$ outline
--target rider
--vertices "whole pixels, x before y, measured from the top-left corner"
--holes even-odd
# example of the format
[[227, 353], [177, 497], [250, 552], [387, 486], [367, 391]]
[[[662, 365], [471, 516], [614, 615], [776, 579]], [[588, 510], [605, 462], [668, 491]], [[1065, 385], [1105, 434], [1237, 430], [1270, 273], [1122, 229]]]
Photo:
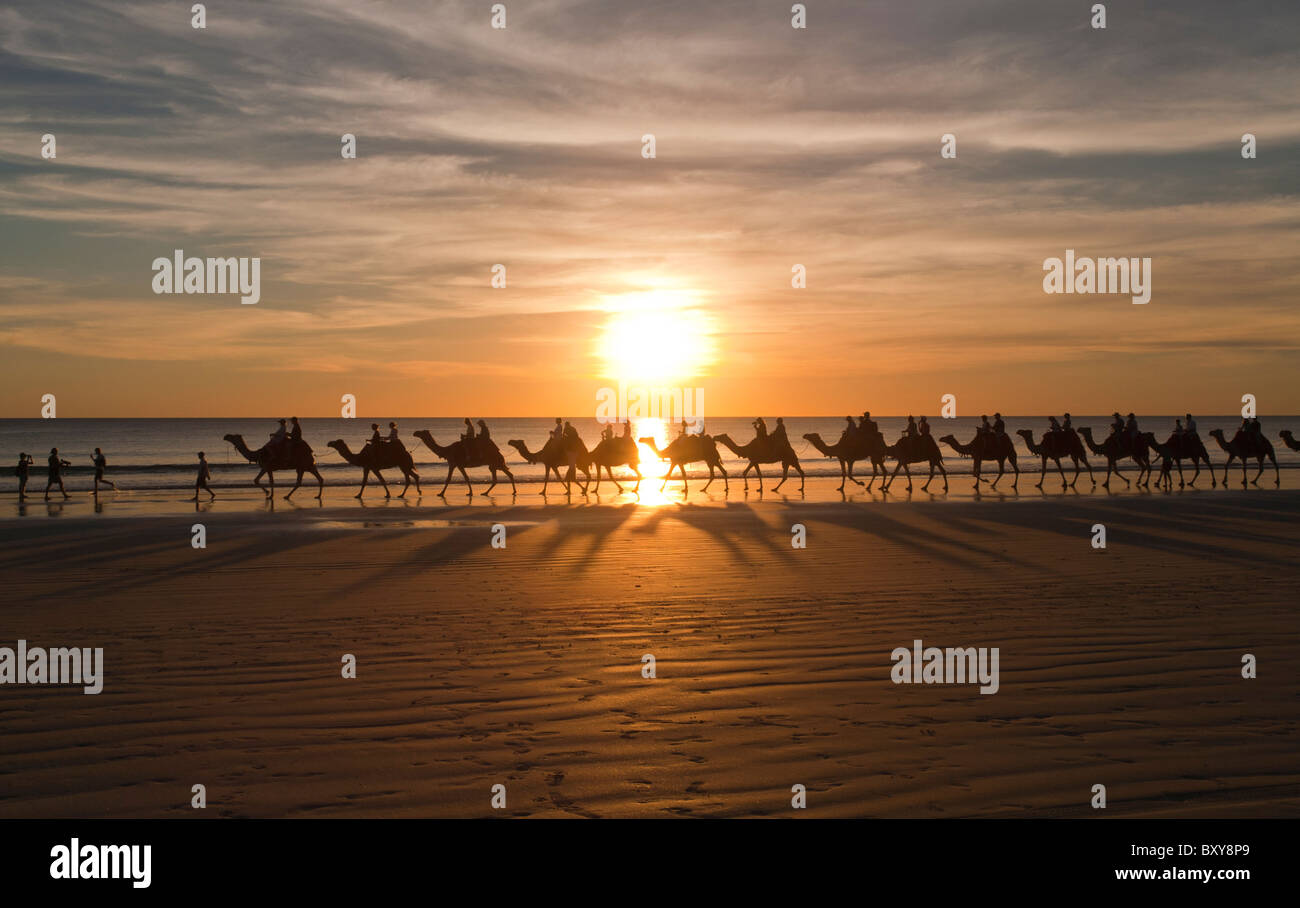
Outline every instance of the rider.
[[978, 430], [981, 434], [992, 435], [994, 431], [993, 427], [990, 423], [988, 415], [981, 415], [981, 424]]
[[390, 430], [386, 440], [392, 443], [399, 443], [399, 434], [397, 424], [395, 421], [391, 421], [388, 425]]
[[909, 414], [905, 434], [909, 437], [914, 437], [919, 434], [915, 418]]
[[1070, 413], [1067, 412], [1063, 414], [1063, 421], [1061, 427], [1061, 432], [1069, 432], [1072, 428], [1071, 417]]
[[631, 437], [631, 428], [630, 419], [625, 419], [623, 422], [623, 429], [621, 437], [626, 439]]
[[558, 439], [562, 437], [564, 433], [564, 426], [560, 417], [555, 418], [555, 425], [550, 434], [550, 439]]
[[302, 438], [302, 431], [297, 417], [293, 417], [290, 419], [291, 427], [289, 437], [294, 442], [299, 442]]
[[1196, 424], [1194, 419], [1190, 413], [1185, 413], [1184, 433], [1190, 436], [1197, 436], [1197, 431]]
[[1140, 431], [1134, 413], [1130, 412], [1127, 417], [1124, 429], [1128, 434], [1130, 443], [1136, 443], [1140, 435]]
[[380, 428], [378, 423], [371, 424], [372, 434], [367, 444], [374, 450], [382, 443], [382, 438], [379, 430]]
[[788, 440], [784, 423], [782, 417], [778, 417], [776, 421], [776, 426], [772, 434], [773, 440], [781, 444], [788, 444]]
[[1063, 432], [1063, 428], [1055, 416], [1049, 416], [1049, 427], [1048, 432], [1051, 434], [1059, 434]]
[[1005, 427], [1005, 423], [1000, 413], [995, 412], [994, 417], [993, 430], [995, 434], [1001, 436], [1006, 434]]
[[871, 419], [869, 411], [864, 411], [858, 426], [859, 429], [868, 431], [872, 435], [878, 433], [878, 426], [876, 422]]
[[756, 432], [757, 438], [761, 440], [768, 438], [768, 432], [766, 424], [763, 418], [760, 416], [752, 424]]
[[931, 428], [927, 420], [926, 416], [923, 415], [919, 421], [919, 433], [924, 436], [930, 436]]
[[278, 452], [282, 447], [288, 443], [288, 438], [287, 421], [284, 419], [279, 419], [278, 429], [270, 435], [270, 440], [269, 444], [272, 450]]
[[1124, 430], [1124, 421], [1117, 411], [1113, 413], [1113, 421], [1111, 425], [1112, 432], [1111, 434], [1117, 437], [1121, 436]]

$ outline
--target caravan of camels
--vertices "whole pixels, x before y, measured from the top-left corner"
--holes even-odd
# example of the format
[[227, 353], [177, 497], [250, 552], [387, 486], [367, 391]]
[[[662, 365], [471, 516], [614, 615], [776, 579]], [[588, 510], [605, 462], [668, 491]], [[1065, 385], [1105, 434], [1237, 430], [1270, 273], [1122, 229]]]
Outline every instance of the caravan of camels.
[[[594, 491], [599, 491], [603, 471], [620, 493], [624, 491], [612, 468], [625, 466], [635, 477], [634, 491], [639, 492], [644, 448], [667, 465], [661, 492], [678, 470], [685, 491], [689, 491], [685, 466], [698, 463], [708, 467], [707, 490], [719, 474], [729, 491], [729, 477], [718, 451], [719, 444], [747, 464], [740, 478], [748, 490], [748, 472], [754, 471], [761, 492], [763, 465], [781, 465], [782, 477], [771, 490], [778, 491], [793, 471], [799, 475], [801, 492], [806, 477], [780, 418], [770, 433], [762, 416], [754, 420], [755, 438], [742, 446], [725, 434], [692, 433], [683, 421], [679, 435], [661, 449], [653, 437], [633, 438], [631, 424], [625, 420], [620, 433], [606, 424], [600, 441], [590, 451], [571, 424], [558, 418], [543, 448], [532, 452], [522, 439], [507, 441], [526, 462], [545, 467], [542, 495], [553, 477], [569, 495], [575, 482], [585, 496], [592, 486], [591, 471], [595, 467]], [[894, 443], [888, 443], [868, 411], [859, 418], [846, 417], [847, 424], [837, 442], [828, 445], [816, 432], [803, 436], [821, 455], [839, 461], [842, 492], [849, 481], [870, 490], [879, 477], [886, 492], [901, 469], [912, 491], [911, 464], [929, 464], [929, 474], [921, 489], [927, 492], [937, 470], [947, 492], [948, 478], [939, 443], [972, 460], [975, 485], [985, 482], [995, 489], [1010, 463], [1015, 489], [1020, 475], [1015, 445], [999, 414], [984, 418], [974, 437], [966, 444], [949, 434], [935, 440], [926, 421], [908, 417], [907, 428]], [[1120, 469], [1120, 461], [1131, 460], [1138, 466], [1137, 486], [1150, 486], [1153, 461], [1159, 461], [1158, 487], [1172, 488], [1172, 472], [1177, 469], [1180, 488], [1196, 483], [1203, 465], [1217, 488], [1214, 469], [1189, 413], [1162, 444], [1152, 433], [1140, 431], [1133, 413], [1125, 419], [1115, 412], [1109, 435], [1097, 444], [1090, 427], [1074, 428], [1067, 413], [1036, 441], [1030, 429], [1018, 430], [1032, 456], [1041, 458], [1040, 490], [1052, 461], [1061, 477], [1062, 488], [1073, 488], [1085, 468], [1094, 487], [1097, 483], [1088, 454], [1106, 459], [1106, 476], [1101, 485], [1109, 490], [1112, 473], [1131, 485]], [[251, 450], [240, 435], [224, 436], [259, 471], [253, 481], [270, 498], [274, 493], [274, 472], [295, 471], [298, 479], [286, 498], [299, 488], [306, 473], [317, 478], [319, 499], [325, 485], [295, 418], [291, 431], [281, 419], [280, 428], [262, 448]], [[427, 429], [412, 434], [448, 465], [441, 497], [458, 470], [473, 496], [468, 469], [487, 467], [491, 477], [488, 493], [498, 484], [501, 473], [516, 491], [514, 476], [482, 419], [475, 425], [465, 419], [465, 432], [454, 442], [441, 446]], [[398, 436], [395, 422], [386, 437], [374, 423], [370, 440], [356, 453], [340, 438], [327, 443], [347, 462], [362, 469], [361, 498], [372, 474], [390, 496], [382, 470], [398, 469], [406, 480], [399, 498], [414, 484], [420, 493], [420, 478], [411, 455]], [[1257, 484], [1268, 460], [1275, 468], [1275, 485], [1281, 485], [1276, 456], [1257, 419], [1246, 419], [1230, 441], [1217, 429], [1209, 433], [1227, 455], [1222, 483], [1226, 488], [1233, 461], [1241, 462], [1243, 487], [1247, 485], [1247, 460], [1254, 459], [1259, 469], [1251, 482]], [[871, 479], [865, 483], [854, 476], [855, 465], [864, 462], [871, 465]], [[1279, 433], [1288, 448], [1300, 450], [1290, 430]], [[983, 468], [996, 461], [998, 474], [990, 481], [982, 476]], [[1074, 476], [1067, 481], [1062, 460], [1074, 464]], [[1183, 477], [1184, 460], [1195, 469], [1190, 481]], [[202, 470], [198, 487], [206, 488]]]

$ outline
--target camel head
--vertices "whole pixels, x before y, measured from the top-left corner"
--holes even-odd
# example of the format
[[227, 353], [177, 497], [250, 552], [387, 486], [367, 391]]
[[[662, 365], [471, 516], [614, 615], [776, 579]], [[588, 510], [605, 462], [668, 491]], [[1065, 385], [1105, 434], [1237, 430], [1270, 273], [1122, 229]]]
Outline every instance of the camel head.
[[658, 455], [660, 454], [655, 437], [647, 436], [637, 439], [637, 443], [645, 445], [650, 448], [651, 451]]
[[249, 449], [245, 443], [243, 436], [237, 433], [223, 435], [223, 440], [229, 443], [237, 449], [241, 455], [246, 457], [249, 462], [255, 462], [254, 452]]
[[1032, 430], [1026, 429], [1020, 429], [1016, 430], [1016, 434], [1021, 436], [1027, 440], [1032, 440]]
[[418, 430], [413, 433], [413, 437], [421, 440], [431, 447], [435, 443], [430, 431], [428, 430]]
[[340, 438], [327, 442], [327, 447], [333, 448], [341, 454], [342, 454], [347, 447], [346, 442]]
[[535, 463], [537, 459], [538, 455], [528, 451], [526, 443], [520, 439], [512, 439], [507, 442], [509, 446], [515, 448], [524, 459], [530, 463]]
[[1291, 430], [1283, 430], [1279, 432], [1279, 437], [1285, 440], [1289, 441], [1293, 441], [1293, 434]]
[[939, 440], [941, 443], [945, 443], [955, 447], [959, 444], [958, 440], [953, 435], [949, 434], [940, 437]]
[[1213, 437], [1221, 441], [1224, 439], [1224, 434], [1223, 430], [1219, 429], [1212, 429], [1208, 434]]

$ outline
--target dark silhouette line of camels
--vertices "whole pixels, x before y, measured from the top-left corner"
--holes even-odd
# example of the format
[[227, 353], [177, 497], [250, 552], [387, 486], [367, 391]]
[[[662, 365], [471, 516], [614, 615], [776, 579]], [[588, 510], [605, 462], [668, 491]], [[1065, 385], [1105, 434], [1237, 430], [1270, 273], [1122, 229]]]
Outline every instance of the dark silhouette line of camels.
[[[688, 494], [687, 464], [702, 463], [710, 470], [704, 492], [720, 474], [729, 492], [729, 478], [717, 446], [722, 445], [747, 464], [740, 477], [747, 491], [749, 470], [755, 471], [760, 493], [763, 489], [762, 465], [781, 464], [783, 477], [769, 491], [780, 491], [793, 470], [799, 474], [801, 493], [807, 476], [782, 429], [740, 445], [728, 435], [680, 435], [661, 450], [652, 436], [634, 440], [629, 436], [604, 438], [590, 451], [576, 434], [549, 438], [541, 450], [533, 452], [522, 439], [508, 441], [527, 463], [544, 465], [543, 496], [553, 475], [570, 495], [575, 481], [584, 495], [591, 489], [591, 467], [596, 469], [595, 491], [606, 476], [622, 494], [624, 487], [612, 470], [619, 465], [632, 471], [637, 494], [643, 479], [639, 443], [669, 465], [660, 488], [662, 492], [677, 471]], [[1031, 429], [1017, 429], [1031, 455], [1041, 458], [1039, 489], [1046, 481], [1049, 459], [1056, 467], [1064, 489], [1073, 488], [1085, 468], [1094, 486], [1098, 484], [1087, 454], [1106, 457], [1107, 471], [1101, 486], [1109, 490], [1112, 473], [1130, 486], [1150, 487], [1155, 460], [1160, 466], [1156, 487], [1172, 488], [1172, 471], [1177, 468], [1180, 488], [1195, 485], [1203, 467], [1216, 488], [1219, 482], [1206, 447], [1195, 434], [1173, 433], [1163, 444], [1147, 431], [1131, 441], [1125, 432], [1113, 432], [1098, 444], [1089, 426], [1045, 432], [1037, 442]], [[870, 490], [879, 476], [887, 493], [901, 469], [912, 492], [911, 464], [928, 463], [931, 468], [922, 489], [927, 492], [938, 471], [948, 491], [948, 475], [937, 443], [928, 433], [901, 436], [895, 444], [886, 444], [881, 432], [850, 428], [832, 445], [815, 432], [803, 436], [820, 455], [839, 461], [841, 493], [849, 482]], [[294, 470], [297, 481], [284, 497], [288, 499], [301, 487], [304, 475], [311, 474], [318, 482], [317, 499], [323, 497], [324, 483], [310, 445], [300, 437], [250, 450], [241, 434], [223, 436], [244, 458], [260, 468], [252, 481], [269, 499], [275, 495], [275, 472]], [[459, 470], [471, 496], [475, 490], [466, 470], [486, 466], [491, 474], [490, 493], [504, 473], [517, 494], [515, 478], [496, 444], [484, 436], [440, 446], [427, 429], [412, 434], [447, 463], [448, 473], [438, 494], [444, 498], [452, 477]], [[967, 444], [949, 434], [938, 439], [960, 455], [972, 457], [975, 488], [986, 482], [995, 489], [1011, 463], [1014, 489], [1020, 477], [1016, 450], [1009, 435], [980, 432]], [[412, 482], [421, 494], [420, 476], [410, 452], [399, 442], [386, 442], [353, 452], [341, 438], [327, 443], [348, 463], [363, 469], [360, 499], [372, 474], [392, 498], [383, 469], [401, 469], [405, 482], [399, 498], [406, 496]], [[1275, 485], [1280, 487], [1280, 471], [1273, 445], [1257, 431], [1238, 430], [1230, 441], [1221, 429], [1208, 433], [1228, 455], [1222, 482], [1226, 488], [1231, 466], [1240, 459], [1243, 485], [1258, 484], [1268, 460], [1275, 468]], [[855, 465], [864, 461], [872, 465], [871, 479], [865, 483], [854, 475]], [[1122, 460], [1132, 460], [1140, 469], [1132, 483], [1119, 467]], [[1300, 446], [1290, 429], [1278, 432], [1287, 449], [1300, 451]], [[982, 474], [985, 463], [996, 460], [999, 472], [991, 481]], [[1074, 463], [1074, 476], [1067, 481], [1062, 462], [1067, 459]], [[1258, 468], [1254, 478], [1248, 478], [1247, 459], [1255, 459]], [[1185, 478], [1183, 461], [1190, 461], [1195, 473]], [[884, 461], [896, 461], [891, 472]]]

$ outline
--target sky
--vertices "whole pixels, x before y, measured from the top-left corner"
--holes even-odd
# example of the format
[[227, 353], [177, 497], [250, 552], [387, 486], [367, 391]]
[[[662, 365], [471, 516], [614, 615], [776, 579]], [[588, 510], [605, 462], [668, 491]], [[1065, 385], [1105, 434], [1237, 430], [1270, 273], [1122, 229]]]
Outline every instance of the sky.
[[[1297, 349], [1300, 345], [1300, 3], [1185, 0], [1107, 3], [1107, 28], [1091, 28], [1091, 2], [1048, 0], [808, 1], [806, 29], [791, 28], [791, 2], [506, 1], [506, 29], [493, 29], [490, 2], [209, 1], [205, 29], [192, 28], [191, 2], [8, 0], [0, 12], [0, 418], [37, 417], [48, 393], [63, 417], [338, 416], [343, 394], [356, 395], [358, 415], [544, 416], [593, 414], [602, 387], [701, 387], [707, 415], [931, 414], [952, 393], [960, 414], [1235, 412], [1252, 393], [1262, 413], [1300, 413]], [[1151, 257], [1152, 301], [1135, 306], [1126, 295], [1045, 294], [1043, 262], [1070, 249], [1080, 256]], [[261, 301], [242, 306], [237, 295], [154, 294], [152, 262], [181, 248], [187, 256], [260, 258]], [[356, 135], [357, 158], [340, 156], [342, 134]], [[1256, 135], [1257, 158], [1242, 158], [1242, 134]], [[940, 157], [942, 135], [956, 136], [956, 158]], [[43, 135], [55, 135], [56, 158], [41, 156]], [[806, 288], [791, 287], [793, 266], [806, 268]], [[495, 264], [505, 264], [505, 287], [491, 286]]]

